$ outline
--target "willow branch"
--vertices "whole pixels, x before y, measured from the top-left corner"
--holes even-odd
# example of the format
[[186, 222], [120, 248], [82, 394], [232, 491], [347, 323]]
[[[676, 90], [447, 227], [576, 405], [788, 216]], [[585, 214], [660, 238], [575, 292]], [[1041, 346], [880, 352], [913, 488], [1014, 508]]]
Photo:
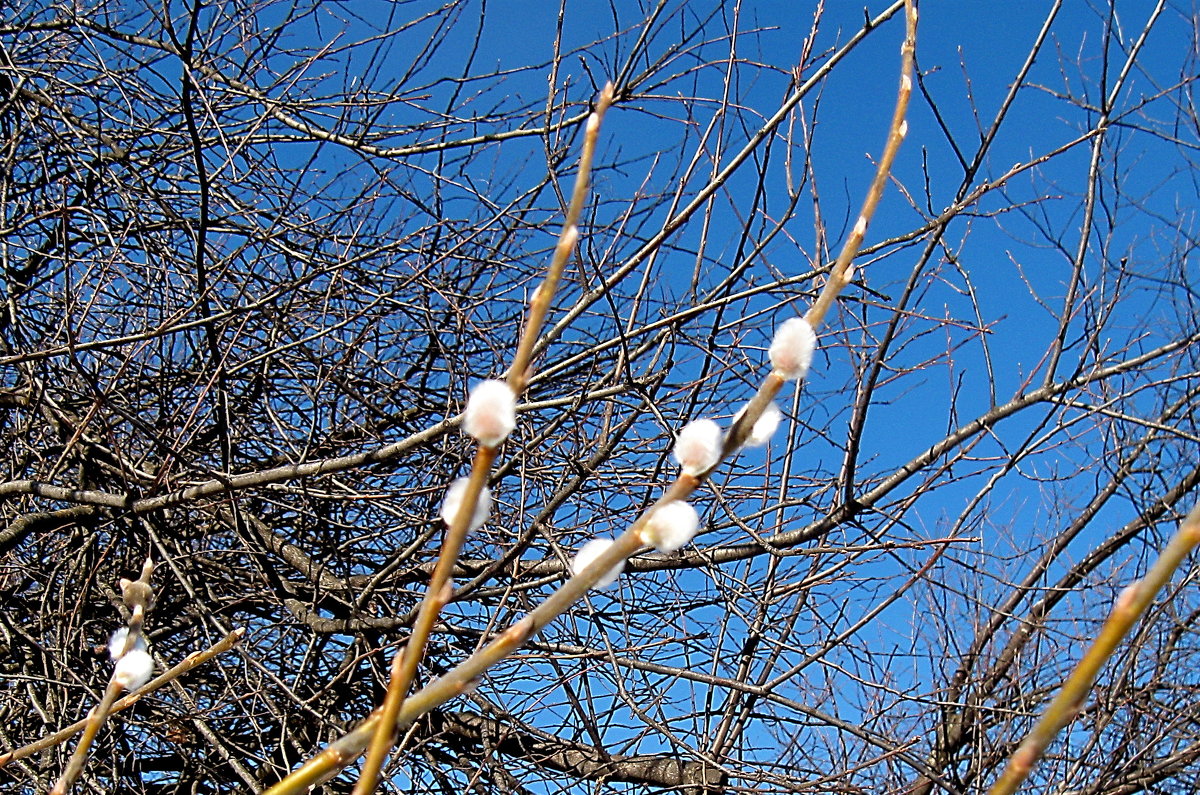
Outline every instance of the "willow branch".
[[[393, 659], [387, 691], [354, 795], [369, 795], [376, 789], [382, 768], [394, 742], [397, 717], [422, 659], [435, 623], [441, 611], [453, 595], [452, 577], [475, 510], [500, 447], [482, 445], [476, 453], [465, 494], [443, 541], [438, 560], [408, 643]], [[612, 83], [605, 86], [587, 122], [579, 168], [561, 232], [545, 277], [531, 297], [528, 318], [507, 376], [508, 385], [514, 395], [520, 395], [528, 383], [534, 348], [567, 263], [579, 239], [578, 224], [587, 195], [590, 173], [602, 118], [614, 99]]]
[[[140, 688], [113, 703], [108, 713], [112, 715], [129, 708], [145, 697], [213, 658], [229, 650], [241, 640], [245, 632], [245, 628], [238, 628], [225, 636], [222, 640], [205, 650], [190, 654], [182, 661]], [[85, 729], [89, 720], [85, 718], [58, 731], [29, 744], [0, 755], [0, 769], [8, 764], [60, 744]]]
[[1200, 504], [1196, 505], [1183, 521], [1180, 527], [1143, 578], [1134, 581], [1119, 594], [1108, 617], [1098, 635], [1055, 697], [1045, 709], [1036, 724], [1010, 758], [1002, 774], [989, 790], [989, 795], [1012, 795], [1026, 779], [1053, 739], [1077, 715], [1100, 671], [1111, 657], [1120, 643], [1128, 636], [1157, 596], [1188, 556], [1200, 543]]
[[[138, 686], [123, 680], [119, 673], [120, 669], [118, 664], [114, 669], [100, 702], [88, 713], [82, 735], [61, 776], [50, 791], [51, 795], [66, 795], [81, 774], [94, 739], [108, 717], [119, 694], [125, 686], [134, 687]], [[110, 643], [110, 651], [115, 662], [134, 649], [141, 634], [146, 613], [153, 604], [153, 589], [150, 582], [155, 567], [151, 559], [147, 559], [137, 581], [122, 579], [120, 585], [124, 602], [131, 610], [131, 617], [123, 639]], [[148, 674], [153, 662], [146, 656]]]

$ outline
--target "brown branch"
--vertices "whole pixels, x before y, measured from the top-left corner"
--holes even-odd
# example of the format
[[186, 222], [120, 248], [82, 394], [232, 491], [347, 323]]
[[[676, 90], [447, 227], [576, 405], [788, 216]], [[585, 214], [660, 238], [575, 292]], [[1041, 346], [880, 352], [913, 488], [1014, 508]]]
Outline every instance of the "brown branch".
[[687, 761], [671, 755], [631, 755], [613, 754], [584, 743], [574, 742], [525, 726], [518, 728], [508, 722], [495, 720], [470, 712], [435, 712], [428, 715], [433, 733], [450, 733], [473, 744], [493, 749], [503, 754], [570, 775], [578, 779], [602, 782], [617, 782], [666, 788], [695, 794], [723, 792], [728, 778], [725, 772], [703, 761]]

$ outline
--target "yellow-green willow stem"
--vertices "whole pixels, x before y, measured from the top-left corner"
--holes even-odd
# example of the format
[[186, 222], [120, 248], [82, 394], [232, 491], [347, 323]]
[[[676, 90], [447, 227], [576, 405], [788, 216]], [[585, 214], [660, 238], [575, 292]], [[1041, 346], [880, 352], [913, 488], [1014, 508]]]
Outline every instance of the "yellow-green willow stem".
[[1045, 709], [1036, 724], [1009, 759], [1001, 775], [989, 790], [989, 795], [1011, 795], [1021, 786], [1056, 735], [1077, 715], [1097, 677], [1120, 643], [1127, 637], [1157, 596], [1188, 556], [1200, 543], [1200, 504], [1196, 505], [1183, 521], [1177, 532], [1162, 551], [1145, 576], [1126, 587], [1118, 596], [1099, 634], [1070, 675], [1059, 692]]
[[[446, 533], [435, 568], [408, 642], [393, 658], [386, 695], [373, 731], [362, 770], [352, 795], [370, 795], [377, 787], [382, 770], [395, 739], [395, 728], [401, 707], [414, 679], [438, 616], [453, 595], [452, 576], [476, 506], [498, 452], [498, 447], [484, 445], [476, 452], [467, 487], [457, 513]], [[520, 396], [527, 385], [532, 365], [532, 353], [567, 262], [578, 241], [578, 222], [587, 196], [591, 167], [602, 120], [613, 99], [613, 88], [610, 82], [602, 91], [587, 121], [579, 167], [563, 227], [543, 281], [531, 297], [527, 320], [506, 380], [514, 395]]]

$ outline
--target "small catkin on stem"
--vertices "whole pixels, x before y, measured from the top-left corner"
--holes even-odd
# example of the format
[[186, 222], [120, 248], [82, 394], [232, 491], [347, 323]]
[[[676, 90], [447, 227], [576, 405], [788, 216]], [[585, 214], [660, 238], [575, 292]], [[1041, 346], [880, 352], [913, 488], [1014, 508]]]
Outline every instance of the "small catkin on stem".
[[112, 680], [128, 691], [137, 690], [149, 680], [153, 672], [154, 662], [150, 654], [142, 649], [134, 648], [123, 655], [117, 662], [113, 673]]
[[[762, 447], [771, 439], [782, 418], [782, 413], [772, 400], [765, 407], [759, 417], [754, 423], [748, 435], [742, 444], [746, 447]], [[744, 415], [749, 407], [748, 403], [736, 413], [733, 419], [734, 425]]]
[[693, 538], [700, 524], [699, 515], [689, 503], [677, 500], [658, 507], [653, 512], [640, 531], [643, 541], [663, 552], [673, 552], [683, 547]]
[[[573, 574], [578, 575], [582, 573], [590, 567], [592, 563], [611, 547], [614, 542], [610, 539], [592, 539], [586, 543], [576, 552], [571, 566]], [[593, 588], [604, 588], [615, 582], [624, 569], [624, 561], [610, 569], [596, 581]]]
[[723, 436], [719, 425], [711, 419], [694, 420], [684, 427], [677, 438], [674, 448], [674, 456], [682, 468], [683, 473], [692, 476], [700, 476], [718, 463], [721, 455]]
[[515, 427], [515, 394], [506, 382], [492, 379], [481, 382], [472, 389], [467, 404], [463, 421], [463, 431], [483, 445], [495, 448], [505, 440]]
[[[452, 525], [460, 509], [470, 481], [469, 477], [462, 477], [453, 481], [447, 489], [441, 506], [440, 515], [447, 526]], [[492, 496], [489, 488], [485, 485], [480, 493], [468, 526], [468, 533], [478, 529], [488, 520], [492, 506]]]
[[789, 319], [778, 328], [768, 351], [768, 355], [775, 372], [786, 380], [798, 380], [805, 377], [810, 367], [816, 345], [816, 337], [814, 329], [806, 319], [797, 317]]

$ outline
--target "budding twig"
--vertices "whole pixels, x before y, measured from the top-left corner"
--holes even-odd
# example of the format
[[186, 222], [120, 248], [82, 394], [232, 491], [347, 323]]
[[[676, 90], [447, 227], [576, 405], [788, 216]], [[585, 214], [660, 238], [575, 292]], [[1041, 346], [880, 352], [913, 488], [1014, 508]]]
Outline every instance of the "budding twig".
[[1098, 635], [1032, 729], [1009, 759], [1004, 771], [990, 789], [988, 795], [1012, 795], [1026, 779], [1053, 739], [1077, 714], [1100, 671], [1114, 653], [1117, 647], [1131, 632], [1160, 591], [1187, 557], [1200, 543], [1200, 504], [1196, 504], [1143, 578], [1129, 585], [1120, 593]]
[[[112, 715], [131, 707], [143, 698], [195, 668], [207, 662], [216, 656], [229, 650], [241, 640], [245, 633], [245, 628], [238, 628], [226, 635], [222, 640], [205, 650], [188, 655], [185, 659], [151, 681], [112, 704], [107, 714]], [[89, 724], [89, 717], [29, 744], [0, 755], [0, 768], [46, 749], [56, 746], [84, 730]]]
[[453, 594], [451, 579], [462, 545], [469, 531], [499, 447], [515, 425], [514, 399], [524, 391], [530, 375], [532, 352], [567, 262], [578, 240], [578, 223], [586, 199], [592, 161], [602, 119], [613, 98], [613, 88], [610, 83], [602, 91], [586, 124], [583, 149], [574, 188], [562, 230], [544, 279], [531, 298], [528, 317], [505, 381], [485, 381], [473, 389], [464, 417], [463, 429], [480, 443], [466, 487], [462, 489], [457, 514], [449, 524], [430, 583], [407, 644], [393, 659], [387, 691], [353, 795], [370, 795], [376, 788], [384, 762], [394, 743], [397, 717], [414, 678], [438, 615]]
[[126, 629], [115, 634], [109, 647], [115, 666], [100, 702], [88, 714], [81, 738], [58, 781], [50, 791], [51, 795], [66, 795], [82, 772], [92, 742], [111, 711], [117, 697], [123, 689], [134, 691], [143, 686], [152, 672], [153, 662], [144, 648], [142, 629], [146, 613], [153, 604], [153, 588], [150, 581], [155, 567], [151, 560], [147, 559], [138, 580], [121, 579], [119, 583], [125, 605], [131, 610], [131, 618]]
[[907, 0], [905, 5], [906, 21], [906, 34], [901, 49], [901, 70], [899, 91], [887, 140], [874, 177], [854, 226], [830, 272], [826, 286], [805, 317], [814, 329], [819, 328], [837, 296], [853, 277], [853, 260], [860, 248], [869, 224], [881, 198], [896, 155], [907, 133], [906, 112], [912, 89], [916, 37], [917, 11], [915, 0]]

